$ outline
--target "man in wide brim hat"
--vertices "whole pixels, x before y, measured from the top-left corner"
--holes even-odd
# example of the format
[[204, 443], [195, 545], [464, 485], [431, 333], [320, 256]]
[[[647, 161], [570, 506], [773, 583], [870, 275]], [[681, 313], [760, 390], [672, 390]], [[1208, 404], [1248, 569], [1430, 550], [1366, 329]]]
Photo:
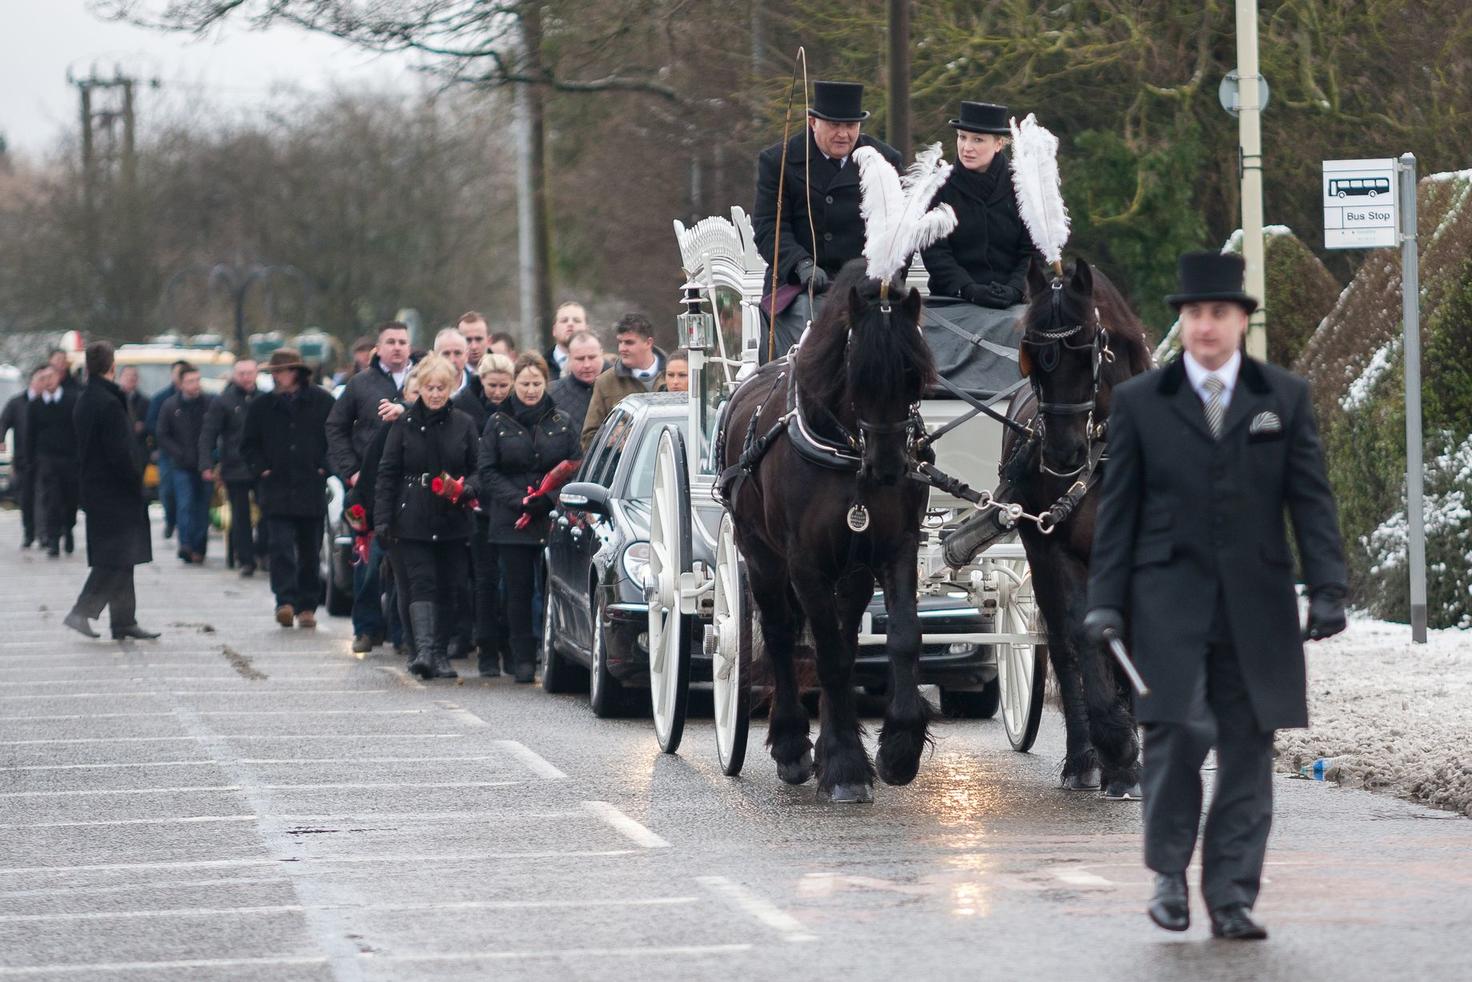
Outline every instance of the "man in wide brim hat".
[[[846, 262], [863, 255], [864, 225], [860, 210], [860, 175], [851, 155], [858, 147], [873, 146], [898, 170], [903, 164], [899, 152], [861, 132], [861, 123], [871, 115], [862, 108], [863, 84], [847, 82], [816, 81], [806, 131], [767, 148], [759, 155], [757, 189], [752, 219], [758, 251], [776, 273], [777, 289], [773, 298], [770, 270], [764, 281], [763, 313], [769, 318], [776, 314], [775, 356], [786, 352], [799, 336], [806, 319], [817, 314], [805, 301], [809, 289], [819, 297]], [[761, 344], [761, 359], [767, 360], [770, 346]]]
[[[1202, 843], [1202, 889], [1215, 937], [1248, 940], [1267, 936], [1250, 914], [1258, 895], [1272, 813], [1274, 730], [1308, 726], [1304, 642], [1344, 630], [1347, 576], [1333, 495], [1328, 482], [1306, 381], [1286, 370], [1248, 358], [1240, 347], [1257, 300], [1244, 291], [1242, 257], [1201, 251], [1180, 257], [1178, 291], [1166, 298], [1180, 315], [1181, 358], [1115, 387], [1108, 418], [1108, 453], [1092, 551], [1085, 633], [1097, 644], [1113, 633], [1124, 639], [1151, 692], [1137, 702], [1137, 718], [1145, 726], [1142, 779], [1146, 865], [1157, 874], [1148, 914], [1162, 928], [1184, 932], [1190, 923], [1186, 873], [1196, 846], [1202, 803], [1201, 766], [1211, 748], [1216, 749], [1215, 789]], [[1300, 629], [1293, 556], [1286, 538], [1285, 514], [1289, 514], [1310, 602], [1307, 627]]]
[[299, 352], [295, 349], [288, 347], [281, 347], [272, 352], [264, 367], [265, 372], [273, 375], [277, 372], [295, 369], [310, 369], [302, 360]]

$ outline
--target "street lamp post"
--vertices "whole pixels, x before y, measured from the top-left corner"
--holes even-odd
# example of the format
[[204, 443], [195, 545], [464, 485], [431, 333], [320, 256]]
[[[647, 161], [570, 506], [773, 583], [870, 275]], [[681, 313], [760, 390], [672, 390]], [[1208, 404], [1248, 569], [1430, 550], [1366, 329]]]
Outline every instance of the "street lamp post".
[[1263, 225], [1261, 118], [1262, 106], [1258, 51], [1258, 0], [1236, 0], [1236, 22], [1240, 94], [1239, 127], [1239, 166], [1240, 170], [1243, 247], [1246, 292], [1260, 300], [1262, 305], [1250, 316], [1247, 340], [1247, 354], [1264, 361], [1267, 355], [1266, 317], [1265, 252]]

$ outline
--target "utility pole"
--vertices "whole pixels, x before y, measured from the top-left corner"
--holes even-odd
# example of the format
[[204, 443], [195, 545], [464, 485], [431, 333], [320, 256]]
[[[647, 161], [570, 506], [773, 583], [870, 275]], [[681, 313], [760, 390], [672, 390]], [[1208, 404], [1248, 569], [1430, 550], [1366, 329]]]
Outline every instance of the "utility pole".
[[910, 90], [910, 0], [888, 0], [889, 69], [888, 88], [888, 143], [899, 152], [904, 161], [908, 161], [911, 155]]
[[1246, 344], [1248, 355], [1263, 361], [1267, 357], [1266, 314], [1270, 299], [1266, 296], [1261, 133], [1262, 90], [1258, 52], [1258, 0], [1236, 0], [1236, 23], [1240, 96], [1239, 123], [1239, 160], [1241, 187], [1243, 248], [1246, 293], [1259, 299], [1261, 305], [1250, 317]]

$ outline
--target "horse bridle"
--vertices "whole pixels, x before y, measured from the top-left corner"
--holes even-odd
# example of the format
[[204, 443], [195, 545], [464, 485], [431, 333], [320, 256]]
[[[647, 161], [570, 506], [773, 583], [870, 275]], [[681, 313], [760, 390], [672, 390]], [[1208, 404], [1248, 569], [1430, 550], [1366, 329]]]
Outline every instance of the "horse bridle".
[[[1037, 406], [1035, 431], [1039, 446], [1039, 466], [1041, 473], [1058, 478], [1072, 478], [1092, 471], [1100, 458], [1091, 451], [1077, 468], [1067, 472], [1058, 472], [1047, 466], [1042, 444], [1045, 438], [1047, 417], [1087, 414], [1085, 432], [1091, 444], [1102, 441], [1105, 434], [1105, 422], [1095, 423], [1103, 363], [1113, 361], [1113, 354], [1109, 347], [1108, 334], [1103, 328], [1096, 307], [1092, 324], [1080, 323], [1051, 330], [1028, 331], [1020, 342], [1037, 350], [1037, 366], [1047, 374], [1056, 368], [1061, 358], [1060, 349], [1091, 352], [1092, 366], [1092, 390], [1087, 400], [1073, 403], [1044, 401], [1039, 373], [1033, 373], [1030, 378]], [[1054, 323], [1062, 321], [1062, 281], [1055, 278], [1051, 283]], [[1093, 335], [1088, 344], [1071, 344], [1069, 339], [1081, 333], [1086, 326], [1093, 326]]]

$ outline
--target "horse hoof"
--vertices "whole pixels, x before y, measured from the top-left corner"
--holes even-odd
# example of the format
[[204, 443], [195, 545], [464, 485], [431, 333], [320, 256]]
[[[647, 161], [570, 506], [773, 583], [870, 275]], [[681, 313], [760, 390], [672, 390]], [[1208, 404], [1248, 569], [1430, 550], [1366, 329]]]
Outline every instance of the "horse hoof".
[[802, 785], [812, 776], [814, 768], [812, 752], [807, 750], [797, 762], [778, 763], [778, 773], [781, 780], [792, 785]]
[[873, 803], [874, 799], [872, 784], [835, 784], [830, 793], [830, 798], [833, 803], [838, 804]]
[[1070, 791], [1098, 791], [1101, 786], [1101, 774], [1099, 768], [1091, 768], [1081, 773], [1073, 775], [1065, 775], [1062, 780], [1063, 788]]
[[1113, 781], [1105, 788], [1102, 794], [1105, 799], [1123, 801], [1133, 801], [1142, 799], [1142, 790], [1138, 783], [1129, 784], [1123, 781]]

